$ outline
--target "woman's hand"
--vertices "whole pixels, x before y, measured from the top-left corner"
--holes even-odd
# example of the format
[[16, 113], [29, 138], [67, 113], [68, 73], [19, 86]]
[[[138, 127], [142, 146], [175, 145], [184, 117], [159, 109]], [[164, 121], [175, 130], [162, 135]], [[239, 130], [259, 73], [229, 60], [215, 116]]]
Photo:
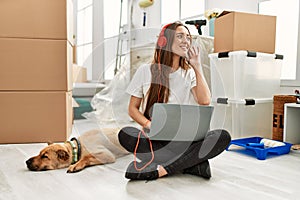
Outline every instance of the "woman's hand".
[[129, 104], [128, 113], [129, 111], [129, 116], [139, 124], [145, 129], [150, 129], [151, 125], [151, 121], [146, 118], [141, 112], [139, 109], [142, 101], [142, 99], [134, 96], [131, 96]]
[[190, 65], [192, 66], [195, 72], [196, 78], [196, 86], [192, 88], [193, 95], [197, 103], [201, 105], [209, 105], [211, 100], [210, 95], [211, 97], [210, 91], [202, 72], [201, 65], [200, 51], [200, 47], [192, 46], [188, 52], [189, 60]]
[[151, 126], [151, 122], [152, 121], [148, 120], [147, 121], [143, 126], [144, 131], [148, 132], [150, 130]]
[[196, 71], [196, 69], [199, 70], [201, 65], [200, 60], [200, 47], [194, 46], [192, 46], [189, 50], [188, 52], [189, 62]]

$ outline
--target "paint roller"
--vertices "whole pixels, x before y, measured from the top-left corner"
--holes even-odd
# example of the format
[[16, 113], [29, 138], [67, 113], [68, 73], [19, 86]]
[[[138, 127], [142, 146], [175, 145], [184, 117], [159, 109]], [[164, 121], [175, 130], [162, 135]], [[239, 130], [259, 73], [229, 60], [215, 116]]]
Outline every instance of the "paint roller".
[[[150, 6], [153, 5], [154, 1], [155, 0], [141, 0], [139, 1], [139, 5], [141, 8], [145, 8]], [[146, 26], [146, 13], [144, 10], [143, 15], [143, 26]]]
[[263, 138], [260, 142], [260, 143], [264, 144], [264, 146], [270, 147], [274, 147], [285, 146], [285, 143], [279, 141], [268, 139]]
[[285, 146], [285, 143], [283, 142], [278, 141], [274, 140], [268, 139], [263, 138], [259, 143], [248, 143], [246, 144], [247, 146], [256, 147], [262, 148], [267, 147], [276, 147]]
[[155, 0], [141, 0], [140, 2], [139, 0], [139, 5], [141, 8], [145, 8], [150, 6], [153, 5], [154, 1]]

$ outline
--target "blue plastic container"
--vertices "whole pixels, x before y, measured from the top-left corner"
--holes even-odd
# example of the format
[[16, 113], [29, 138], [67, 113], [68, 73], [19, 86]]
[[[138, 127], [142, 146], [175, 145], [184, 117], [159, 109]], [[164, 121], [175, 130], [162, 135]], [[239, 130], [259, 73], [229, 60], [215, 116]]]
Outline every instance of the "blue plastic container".
[[214, 37], [214, 28], [215, 18], [211, 18], [209, 21], [209, 36]]
[[285, 144], [284, 146], [272, 147], [268, 147], [261, 145], [260, 141], [264, 138], [258, 137], [251, 137], [249, 138], [244, 138], [232, 140], [230, 144], [228, 146], [226, 150], [228, 151], [230, 146], [231, 145], [235, 145], [240, 146], [245, 148], [244, 154], [245, 153], [250, 155], [254, 155], [260, 160], [264, 160], [266, 159], [268, 154], [271, 155], [279, 155], [288, 154], [292, 145], [292, 144], [284, 142]]

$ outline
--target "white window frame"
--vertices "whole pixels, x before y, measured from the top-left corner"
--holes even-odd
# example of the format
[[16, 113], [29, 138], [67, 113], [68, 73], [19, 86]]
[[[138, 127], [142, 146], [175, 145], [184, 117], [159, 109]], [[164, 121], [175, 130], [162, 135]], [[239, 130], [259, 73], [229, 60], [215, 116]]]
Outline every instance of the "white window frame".
[[[105, 82], [104, 77], [104, 57], [103, 48], [99, 48], [103, 42], [104, 38], [104, 33], [102, 23], [103, 25], [103, 17], [102, 13], [103, 7], [103, 1], [95, 0], [93, 2], [92, 8], [93, 10], [93, 21], [92, 30], [92, 43], [91, 41], [93, 51], [90, 59], [88, 59], [89, 65], [91, 65], [92, 66], [89, 72], [91, 75], [89, 82], [103, 83]], [[73, 1], [74, 9], [74, 32], [75, 38], [77, 38], [77, 8], [77, 4], [79, 0], [75, 0]], [[75, 45], [77, 45], [77, 43], [75, 39]]]
[[[298, 39], [297, 44], [297, 57], [296, 64], [295, 79], [281, 79], [281, 87], [291, 87], [300, 86], [300, 2], [299, 4], [299, 8], [298, 25], [298, 31], [297, 35]], [[261, 3], [265, 1], [270, 1], [268, 0], [261, 0], [261, 1], [257, 3]]]
[[105, 82], [104, 77], [105, 66], [104, 65], [104, 49], [100, 47], [103, 47], [104, 35], [104, 28], [103, 26], [104, 16], [102, 15], [103, 11], [103, 1], [95, 0], [93, 2], [93, 53], [93, 57], [92, 62], [93, 60], [92, 69], [92, 80], [98, 82], [104, 83]]
[[[93, 23], [92, 27], [93, 27], [91, 31], [93, 31], [92, 36], [92, 49], [93, 49], [91, 57], [87, 60], [87, 65], [92, 66], [90, 70], [89, 68], [88, 74], [91, 74], [91, 78], [90, 82], [103, 83], [109, 82], [109, 80], [106, 80], [105, 77], [106, 64], [105, 59], [106, 59], [104, 46], [105, 47], [104, 43], [110, 40], [111, 39], [118, 38], [118, 35], [113, 36], [110, 38], [104, 37], [104, 18], [103, 14], [104, 8], [104, 1], [102, 0], [93, 0], [93, 6], [92, 4], [93, 10]], [[74, 28], [75, 38], [77, 38], [77, 4], [79, 0], [74, 0]], [[123, 12], [127, 12], [127, 10], [123, 10]], [[118, 13], [120, 8], [117, 8]], [[75, 43], [76, 45], [76, 40]]]
[[299, 8], [298, 25], [298, 40], [297, 51], [296, 72], [296, 76], [295, 80], [281, 80], [281, 86], [292, 87], [298, 86], [299, 88], [300, 84], [300, 2], [299, 4]]
[[[174, 19], [173, 21], [179, 20], [182, 21], [192, 19], [202, 17], [200, 18], [204, 17], [204, 13], [206, 5], [206, 0], [200, 0], [203, 1], [204, 6], [203, 9], [203, 13], [198, 14], [200, 15], [195, 15], [187, 17], [182, 17], [182, 13], [181, 9], [182, 3], [186, 2], [184, 0], [180, 0], [178, 1], [179, 5], [179, 11], [178, 9], [179, 15], [179, 19]], [[161, 0], [161, 13], [163, 9], [163, 4], [162, 6], [163, 0]], [[161, 19], [161, 22], [163, 22], [163, 19]], [[175, 12], [176, 12], [176, 10], [172, 10]]]
[[[182, 15], [182, 3], [186, 3], [186, 1], [182, 0], [178, 0], [178, 2], [176, 1], [178, 4], [177, 6], [172, 6], [178, 8], [178, 19], [167, 20], [168, 23], [175, 21], [182, 21], [182, 22], [190, 20], [202, 19], [206, 19], [204, 15], [207, 3], [207, 0], [201, 0], [203, 4], [203, 9], [201, 14], [201, 10], [199, 8], [199, 14], [197, 15], [185, 16], [184, 18]], [[198, 35], [198, 31], [194, 25], [186, 25], [189, 29], [192, 35]], [[165, 10], [165, 8], [163, 8], [163, 4], [164, 0], [161, 0], [160, 4], [161, 2], [160, 8], [161, 8], [160, 12], [162, 13], [163, 10]], [[204, 35], [208, 30], [208, 29], [204, 26], [201, 29]], [[161, 16], [160, 23], [163, 24], [167, 22], [163, 19], [163, 18], [162, 14], [159, 16]], [[176, 12], [176, 9], [172, 9], [173, 12]], [[208, 22], [207, 24], [206, 26], [208, 26]], [[175, 0], [174, 2], [173, 5], [175, 2]]]

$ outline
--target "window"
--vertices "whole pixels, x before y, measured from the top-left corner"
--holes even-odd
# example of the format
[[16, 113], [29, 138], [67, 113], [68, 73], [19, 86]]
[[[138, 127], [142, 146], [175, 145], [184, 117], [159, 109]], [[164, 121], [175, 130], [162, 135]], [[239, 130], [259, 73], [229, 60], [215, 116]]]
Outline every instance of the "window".
[[[161, 2], [161, 23], [164, 24], [172, 22], [180, 19], [180, 0], [164, 0], [162, 1]], [[170, 9], [170, 5], [172, 5], [172, 9]]]
[[120, 15], [121, 13], [122, 12], [121, 26], [123, 26], [127, 24], [127, 1], [125, 0], [122, 1], [122, 10], [121, 12], [120, 6], [121, 6], [121, 1], [119, 0], [104, 0], [104, 6], [103, 10], [104, 20], [104, 38], [111, 38], [109, 37], [117, 36], [119, 33], [119, 29]]
[[[87, 80], [94, 82], [102, 82], [112, 79], [115, 71], [118, 45], [119, 33], [119, 26], [121, 10], [121, 4], [122, 6], [122, 22], [120, 32], [124, 31], [127, 23], [127, 14], [128, 0], [105, 0], [101, 1], [85, 0], [74, 0], [75, 15], [75, 27], [77, 51], [77, 64], [87, 68]], [[118, 47], [123, 49], [119, 51], [121, 53], [127, 50], [126, 38], [119, 38], [123, 40]], [[125, 57], [123, 57], [117, 62], [121, 64], [125, 62]]]
[[181, 0], [181, 7], [180, 18], [183, 19], [189, 18], [195, 16], [203, 15], [205, 7], [205, 1], [203, 0]]
[[77, 3], [77, 17], [76, 15], [77, 21], [77, 35], [76, 39], [77, 49], [77, 63], [79, 66], [83, 66], [87, 68], [88, 70], [88, 77], [89, 81], [91, 79], [91, 75], [90, 73], [92, 68], [91, 63], [87, 62], [88, 58], [91, 54], [93, 49], [92, 45], [93, 39], [93, 7], [93, 0], [78, 0]]
[[297, 73], [297, 68], [300, 56], [298, 51], [299, 47], [298, 33], [299, 31], [299, 0], [280, 1], [282, 0], [271, 0], [269, 1], [259, 3], [259, 13], [262, 14], [277, 16], [276, 33], [276, 48], [275, 52], [279, 54], [283, 54], [284, 56], [282, 74], [281, 79], [284, 80], [283, 85], [289, 85], [297, 80], [299, 81], [299, 69]]
[[[192, 19], [196, 19], [203, 18], [205, 9], [205, 0], [162, 0], [161, 3], [161, 23], [164, 24], [176, 21], [178, 20], [183, 21]], [[190, 28], [191, 34], [193, 34], [197, 35], [198, 33], [196, 28], [192, 25], [186, 25]], [[171, 7], [170, 9], [170, 5], [172, 5]]]
[[[205, 0], [165, 0], [161, 1], [161, 20], [162, 24], [168, 23], [171, 21], [181, 20], [185, 20], [191, 18], [196, 18], [202, 16], [203, 16], [205, 7]], [[170, 9], [170, 5], [172, 5], [171, 7]]]
[[[122, 32], [126, 31], [127, 17], [127, 7], [128, 0], [103, 0], [104, 32], [104, 41], [103, 45], [104, 51], [104, 67], [105, 65], [104, 78], [106, 80], [111, 80], [114, 76], [115, 72], [121, 67], [119, 66], [126, 63], [126, 57], [122, 55], [127, 51], [127, 41]], [[121, 25], [120, 22], [120, 16], [122, 13], [121, 20]], [[120, 35], [118, 34], [120, 30]]]

